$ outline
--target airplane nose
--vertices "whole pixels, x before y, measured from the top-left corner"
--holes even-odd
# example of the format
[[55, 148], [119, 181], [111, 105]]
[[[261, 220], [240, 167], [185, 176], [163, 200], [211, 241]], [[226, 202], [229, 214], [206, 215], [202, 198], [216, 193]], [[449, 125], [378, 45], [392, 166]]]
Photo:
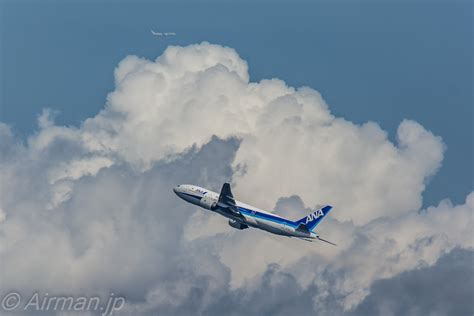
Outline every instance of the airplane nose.
[[173, 188], [173, 192], [178, 195], [179, 195], [180, 191], [179, 187], [181, 186], [179, 185]]

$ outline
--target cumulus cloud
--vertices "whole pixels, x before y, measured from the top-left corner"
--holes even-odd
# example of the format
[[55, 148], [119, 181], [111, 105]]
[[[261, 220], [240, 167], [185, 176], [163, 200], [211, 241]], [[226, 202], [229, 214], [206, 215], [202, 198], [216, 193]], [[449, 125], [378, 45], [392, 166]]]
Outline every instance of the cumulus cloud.
[[[128, 298], [123, 313], [188, 315], [192, 313], [221, 314], [229, 306], [246, 306], [234, 310], [234, 314], [283, 314], [297, 307], [304, 314], [316, 310], [327, 315], [353, 312], [373, 297], [374, 282], [392, 279], [407, 271], [429, 268], [455, 248], [473, 250], [473, 237], [470, 229], [473, 224], [474, 192], [467, 196], [464, 205], [453, 205], [447, 200], [421, 211], [423, 189], [441, 165], [445, 148], [441, 139], [412, 120], [403, 120], [398, 128], [396, 143], [392, 143], [383, 129], [373, 121], [359, 125], [333, 115], [319, 93], [308, 87], [294, 88], [277, 79], [249, 82], [247, 63], [231, 48], [203, 43], [184, 47], [170, 47], [154, 61], [132, 56], [126, 57], [115, 69], [115, 90], [108, 94], [105, 108], [78, 127], [57, 126], [54, 121], [54, 112], [46, 110], [39, 116], [37, 132], [24, 143], [16, 138], [7, 125], [0, 123], [0, 260], [2, 264], [2, 289], [17, 289], [25, 293], [34, 289], [60, 293], [121, 293]], [[318, 229], [322, 236], [338, 242], [338, 248], [274, 236], [255, 230], [233, 231], [224, 220], [177, 200], [170, 188], [179, 183], [197, 183], [217, 191], [222, 183], [231, 179], [238, 199], [295, 219], [303, 216], [318, 204], [334, 204], [334, 210]]]
[[107, 106], [99, 115], [86, 121], [80, 134], [88, 150], [116, 155], [144, 171], [157, 161], [169, 159], [193, 145], [199, 147], [208, 142], [213, 135], [223, 139], [233, 136], [243, 140], [233, 162], [235, 190], [242, 196], [268, 209], [272, 208], [279, 197], [297, 194], [310, 206], [320, 203], [333, 203], [339, 210], [334, 216], [339, 219], [349, 219], [360, 224], [366, 223], [377, 216], [392, 215], [418, 209], [421, 205], [421, 195], [428, 177], [435, 173], [442, 161], [444, 146], [440, 138], [435, 136], [414, 121], [403, 121], [398, 128], [398, 144], [392, 144], [387, 138], [387, 134], [375, 123], [369, 122], [361, 126], [333, 116], [318, 92], [306, 87], [295, 89], [276, 79], [250, 83], [246, 64], [233, 49], [203, 43], [183, 48], [171, 47], [153, 62], [132, 56], [124, 59], [115, 70], [116, 90], [109, 94]]
[[[402, 273], [391, 279], [376, 281], [371, 287], [371, 293], [357, 308], [351, 315], [461, 315], [472, 315], [474, 311], [474, 305], [465, 303], [471, 301], [474, 296], [474, 256], [473, 252], [458, 249], [454, 250], [442, 258], [434, 265]], [[456, 286], [447, 286], [454, 283]]]
[[4, 221], [6, 217], [5, 213], [0, 207], [0, 223]]

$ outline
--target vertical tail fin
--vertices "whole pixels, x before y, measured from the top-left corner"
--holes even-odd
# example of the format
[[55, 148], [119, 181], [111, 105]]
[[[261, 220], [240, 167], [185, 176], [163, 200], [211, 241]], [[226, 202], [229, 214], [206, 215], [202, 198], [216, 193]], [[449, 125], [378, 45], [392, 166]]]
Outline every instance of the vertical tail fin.
[[328, 205], [325, 206], [309, 214], [296, 222], [296, 224], [304, 224], [310, 231], [314, 229], [319, 223], [329, 212], [332, 208], [332, 206]]

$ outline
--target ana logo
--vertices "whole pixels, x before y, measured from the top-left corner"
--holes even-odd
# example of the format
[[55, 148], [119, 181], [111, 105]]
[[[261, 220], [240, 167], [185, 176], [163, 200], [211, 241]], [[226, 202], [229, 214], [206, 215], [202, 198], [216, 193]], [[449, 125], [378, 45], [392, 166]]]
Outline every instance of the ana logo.
[[314, 220], [318, 219], [319, 217], [324, 216], [324, 214], [322, 210], [320, 209], [310, 214], [306, 217], [306, 224], [313, 221]]

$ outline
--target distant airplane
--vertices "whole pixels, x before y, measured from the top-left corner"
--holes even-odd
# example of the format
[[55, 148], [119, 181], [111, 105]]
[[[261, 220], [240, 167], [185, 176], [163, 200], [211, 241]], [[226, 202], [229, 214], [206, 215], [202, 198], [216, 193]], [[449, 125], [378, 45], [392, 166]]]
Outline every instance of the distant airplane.
[[156, 32], [152, 30], [151, 31], [152, 35], [159, 36], [173, 36], [177, 34], [174, 32]]
[[313, 231], [314, 229], [329, 212], [333, 207], [328, 205], [316, 210], [299, 220], [293, 221], [282, 217], [259, 209], [235, 200], [231, 191], [230, 183], [224, 183], [220, 194], [211, 191], [194, 185], [179, 185], [172, 189], [179, 197], [188, 202], [220, 214], [229, 219], [229, 225], [234, 228], [241, 230], [251, 227], [258, 228], [268, 232], [284, 236], [300, 238], [307, 241], [318, 240], [334, 245], [337, 245], [322, 238]]

